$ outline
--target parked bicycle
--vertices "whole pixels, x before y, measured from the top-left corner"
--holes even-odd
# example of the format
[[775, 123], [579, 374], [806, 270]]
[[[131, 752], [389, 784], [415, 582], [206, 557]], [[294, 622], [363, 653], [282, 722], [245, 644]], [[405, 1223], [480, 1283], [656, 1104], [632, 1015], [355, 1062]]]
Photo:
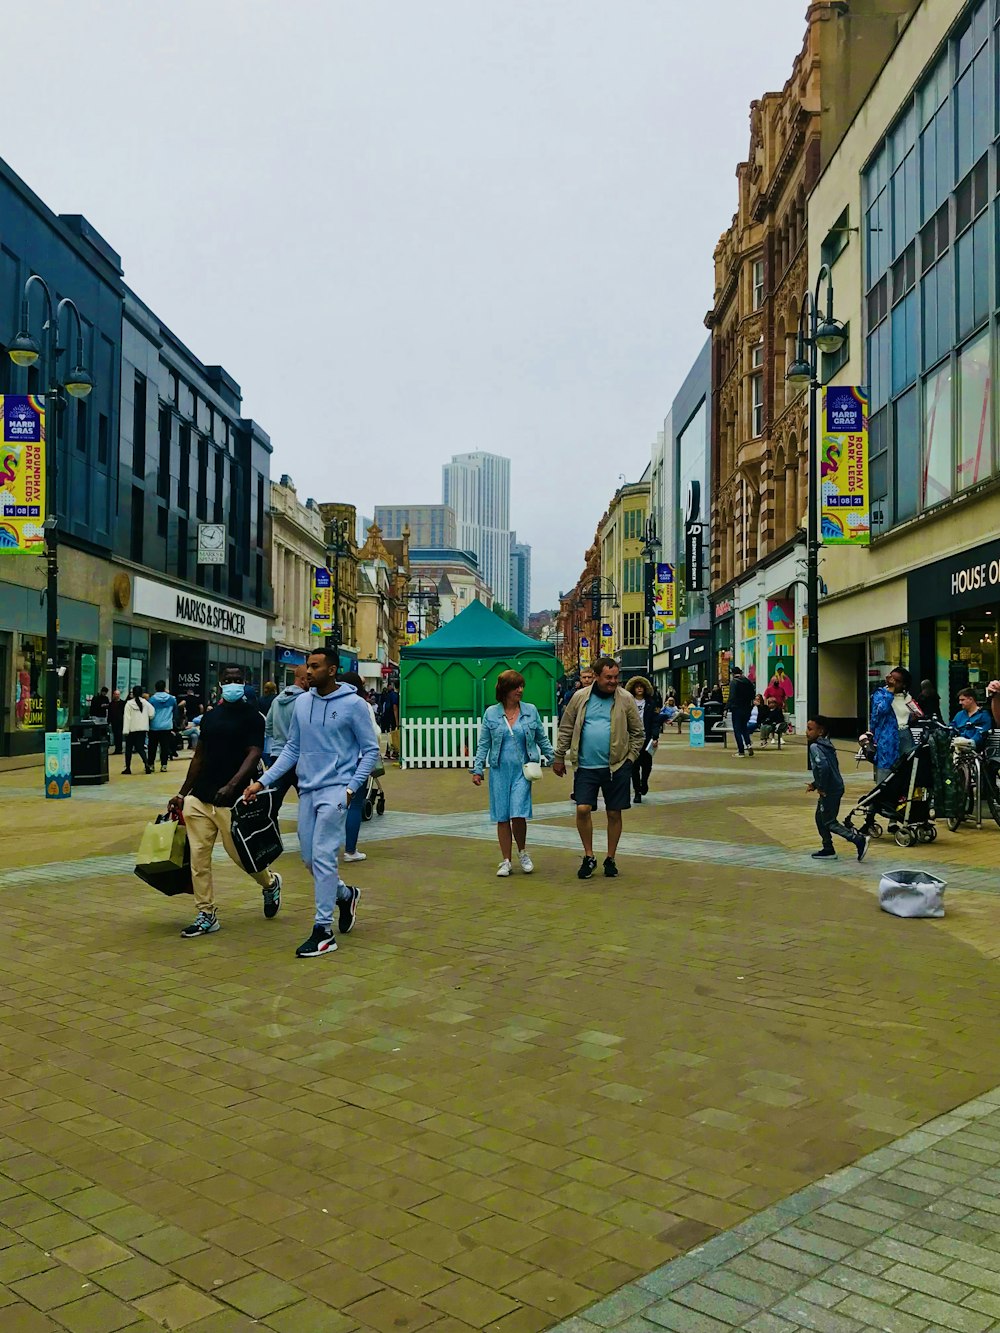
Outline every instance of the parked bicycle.
[[984, 801], [995, 823], [1000, 827], [1000, 758], [980, 752], [973, 741], [957, 735], [951, 742], [957, 792], [954, 813], [948, 817], [948, 828], [955, 833], [964, 822], [974, 822], [977, 828], [981, 828]]

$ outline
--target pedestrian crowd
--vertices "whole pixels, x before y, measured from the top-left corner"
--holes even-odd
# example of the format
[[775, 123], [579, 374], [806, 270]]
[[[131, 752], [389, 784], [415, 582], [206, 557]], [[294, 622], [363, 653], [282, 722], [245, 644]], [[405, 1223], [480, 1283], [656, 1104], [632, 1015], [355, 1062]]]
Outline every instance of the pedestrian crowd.
[[[234, 840], [233, 809], [270, 792], [274, 814], [293, 785], [298, 793], [298, 838], [301, 857], [313, 879], [315, 906], [313, 930], [295, 952], [301, 958], [319, 957], [337, 950], [337, 935], [352, 931], [362, 891], [342, 878], [341, 866], [367, 859], [358, 843], [364, 808], [373, 799], [385, 761], [399, 754], [399, 694], [392, 684], [370, 695], [357, 672], [340, 672], [335, 649], [314, 650], [283, 689], [266, 682], [259, 697], [239, 665], [226, 666], [209, 702], [170, 693], [162, 679], [149, 694], [136, 684], [125, 697], [104, 688], [91, 700], [91, 717], [108, 724], [129, 774], [136, 755], [147, 773], [166, 770], [186, 741], [194, 749], [184, 780], [167, 808], [185, 824], [197, 916], [181, 935], [191, 939], [220, 930], [212, 876], [212, 853], [219, 840], [232, 861], [246, 869]], [[554, 743], [537, 706], [524, 700], [525, 678], [517, 670], [504, 670], [495, 681], [495, 701], [484, 712], [470, 777], [477, 788], [488, 779], [489, 817], [496, 827], [500, 878], [535, 872], [527, 844], [534, 786], [547, 763], [559, 779], [572, 769], [571, 799], [582, 853], [578, 879], [590, 879], [598, 869], [592, 814], [604, 803], [607, 839], [602, 866], [604, 878], [616, 879], [624, 812], [647, 797], [655, 753], [667, 725], [681, 726], [696, 706], [729, 721], [739, 758], [753, 756], [755, 744], [779, 743], [787, 730], [792, 685], [782, 670], [775, 671], [762, 695], [738, 666], [731, 667], [727, 684], [705, 685], [683, 706], [671, 691], [663, 700], [648, 677], [636, 674], [622, 686], [618, 662], [603, 656], [558, 689], [558, 728]], [[941, 716], [941, 698], [928, 679], [914, 696], [908, 671], [895, 666], [871, 695], [870, 729], [861, 738], [878, 783], [886, 782], [915, 747], [914, 728]], [[869, 836], [839, 818], [845, 790], [829, 719], [816, 713], [805, 726], [820, 845], [813, 858], [835, 859], [834, 837], [850, 843], [860, 862], [868, 854]], [[988, 686], [985, 708], [972, 685], [961, 688], [951, 730], [980, 747], [1000, 719], [1000, 680]], [[261, 888], [264, 917], [271, 919], [280, 911], [282, 877], [269, 868], [248, 872]]]

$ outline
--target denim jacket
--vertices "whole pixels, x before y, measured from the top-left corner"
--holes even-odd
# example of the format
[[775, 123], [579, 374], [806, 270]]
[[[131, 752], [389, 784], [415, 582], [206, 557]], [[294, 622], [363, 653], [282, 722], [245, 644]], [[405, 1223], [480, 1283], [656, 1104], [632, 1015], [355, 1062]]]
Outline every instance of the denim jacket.
[[[495, 767], [499, 761], [502, 743], [509, 735], [503, 704], [497, 703], [487, 708], [483, 718], [473, 769], [474, 773], [482, 774], [487, 758], [491, 767]], [[520, 711], [523, 722], [528, 762], [539, 762], [542, 755], [550, 764], [554, 759], [554, 751], [543, 722], [535, 706], [521, 701]]]

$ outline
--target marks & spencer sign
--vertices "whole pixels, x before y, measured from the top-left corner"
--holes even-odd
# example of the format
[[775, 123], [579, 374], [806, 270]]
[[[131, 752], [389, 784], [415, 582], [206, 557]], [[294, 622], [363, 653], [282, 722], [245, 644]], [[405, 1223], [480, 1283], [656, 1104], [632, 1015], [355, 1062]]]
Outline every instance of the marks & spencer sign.
[[931, 564], [909, 573], [907, 583], [908, 619], [918, 620], [931, 616], [942, 616], [978, 607], [1000, 604], [1000, 541], [994, 541]]
[[173, 623], [180, 627], [189, 628], [257, 644], [266, 644], [268, 635], [267, 621], [262, 617], [190, 592], [136, 576], [134, 581], [133, 606], [137, 614]]

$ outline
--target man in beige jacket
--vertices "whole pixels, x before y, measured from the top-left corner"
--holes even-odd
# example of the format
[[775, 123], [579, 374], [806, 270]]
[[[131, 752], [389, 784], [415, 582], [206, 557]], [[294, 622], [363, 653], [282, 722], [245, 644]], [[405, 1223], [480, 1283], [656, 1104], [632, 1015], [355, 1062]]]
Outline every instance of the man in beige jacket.
[[618, 877], [615, 855], [622, 831], [622, 811], [630, 807], [631, 771], [645, 743], [645, 735], [634, 698], [619, 685], [619, 665], [610, 657], [601, 657], [594, 665], [594, 685], [579, 689], [569, 700], [560, 723], [552, 772], [562, 777], [566, 771], [566, 757], [575, 770], [574, 793], [577, 806], [577, 827], [585, 853], [577, 877], [588, 880], [595, 872], [592, 813], [600, 791], [607, 809], [608, 855], [604, 862], [605, 877]]

